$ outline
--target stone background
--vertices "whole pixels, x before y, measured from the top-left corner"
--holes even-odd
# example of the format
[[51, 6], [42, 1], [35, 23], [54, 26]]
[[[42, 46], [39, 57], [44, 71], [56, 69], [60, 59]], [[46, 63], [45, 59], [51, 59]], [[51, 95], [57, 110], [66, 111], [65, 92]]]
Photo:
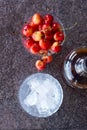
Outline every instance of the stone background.
[[[71, 50], [80, 46], [87, 45], [87, 0], [0, 0], [0, 130], [87, 130], [87, 90], [84, 90], [74, 89], [68, 86], [63, 79], [62, 72], [62, 65], [64, 60], [66, 56]], [[37, 72], [36, 68], [34, 66], [35, 60], [39, 58], [27, 52], [21, 43], [21, 38], [20, 31], [25, 21], [36, 12], [40, 13], [43, 15], [49, 13], [53, 15], [56, 19], [60, 19], [62, 22], [65, 28], [69, 28], [69, 27], [74, 25], [74, 23], [78, 23], [77, 24], [73, 29], [69, 30], [66, 31], [66, 40], [64, 44], [62, 53], [54, 56], [54, 59], [52, 63], [48, 65], [46, 69], [42, 72], [44, 73], [48, 73], [52, 75], [59, 80], [62, 86], [64, 93], [64, 99], [62, 105], [58, 111], [53, 115], [51, 117], [45, 118], [36, 118], [29, 115], [25, 112], [22, 109], [19, 103], [18, 98], [18, 92], [20, 84], [21, 84], [26, 77], [32, 74]]]

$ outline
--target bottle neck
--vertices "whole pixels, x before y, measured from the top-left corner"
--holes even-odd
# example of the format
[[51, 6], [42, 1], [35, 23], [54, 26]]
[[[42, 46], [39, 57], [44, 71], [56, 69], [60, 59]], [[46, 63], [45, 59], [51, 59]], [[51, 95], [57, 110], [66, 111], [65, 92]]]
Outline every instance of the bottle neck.
[[84, 60], [83, 67], [84, 65], [84, 69], [87, 73], [87, 56]]
[[75, 68], [75, 69], [78, 74], [83, 74], [81, 75], [86, 74], [87, 76], [87, 56], [86, 58], [82, 59], [84, 58], [80, 59], [80, 58], [76, 61]]

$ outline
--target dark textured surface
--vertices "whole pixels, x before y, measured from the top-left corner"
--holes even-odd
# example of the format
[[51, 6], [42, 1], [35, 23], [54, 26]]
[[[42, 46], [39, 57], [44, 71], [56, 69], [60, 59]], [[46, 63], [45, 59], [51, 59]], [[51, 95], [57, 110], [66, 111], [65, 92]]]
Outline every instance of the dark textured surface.
[[[67, 54], [74, 48], [78, 47], [82, 45], [87, 45], [87, 0], [0, 0], [0, 130], [87, 130], [87, 90], [80, 90], [78, 89], [76, 90], [67, 86], [62, 77], [62, 69], [60, 69], [62, 65], [64, 59]], [[20, 30], [24, 22], [31, 16], [36, 12], [40, 12], [38, 13], [45, 14], [50, 13], [61, 20], [64, 26], [64, 27], [68, 27], [72, 26], [75, 22], [77, 22], [77, 26], [70, 30], [66, 31], [66, 40], [64, 45], [63, 48], [62, 54], [58, 55], [55, 56], [54, 61], [42, 72], [44, 73], [48, 73], [52, 75], [59, 80], [63, 88], [64, 94], [64, 99], [61, 108], [55, 114], [48, 118], [36, 118], [32, 117], [22, 110], [19, 104], [18, 97], [17, 98], [18, 94], [19, 87], [22, 82], [27, 76], [37, 72], [36, 68], [34, 66], [35, 61], [37, 57], [30, 54], [25, 50], [21, 43]]]

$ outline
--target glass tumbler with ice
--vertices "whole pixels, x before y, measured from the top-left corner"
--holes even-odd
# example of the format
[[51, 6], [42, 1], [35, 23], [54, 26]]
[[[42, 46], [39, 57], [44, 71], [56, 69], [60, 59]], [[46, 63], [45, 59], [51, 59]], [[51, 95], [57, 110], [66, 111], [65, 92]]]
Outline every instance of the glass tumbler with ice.
[[58, 80], [57, 80], [52, 76], [48, 74], [41, 73], [37, 73], [35, 74], [34, 74], [25, 79], [21, 86], [20, 85], [19, 94], [19, 101], [23, 109], [29, 114], [36, 117], [46, 117], [50, 116], [56, 112], [58, 110], [62, 103], [63, 97], [63, 91], [60, 84]]

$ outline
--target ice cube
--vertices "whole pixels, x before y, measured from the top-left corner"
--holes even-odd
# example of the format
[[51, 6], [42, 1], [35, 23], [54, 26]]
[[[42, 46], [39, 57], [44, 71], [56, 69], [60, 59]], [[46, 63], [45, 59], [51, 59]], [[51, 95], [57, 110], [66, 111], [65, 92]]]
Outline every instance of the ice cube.
[[31, 106], [36, 104], [37, 100], [37, 93], [34, 91], [30, 92], [30, 93], [24, 100], [24, 104], [28, 106], [30, 105]]
[[44, 100], [43, 97], [39, 97], [38, 101], [36, 105], [37, 109], [39, 113], [39, 114], [48, 113], [49, 109], [47, 101], [45, 96]]

